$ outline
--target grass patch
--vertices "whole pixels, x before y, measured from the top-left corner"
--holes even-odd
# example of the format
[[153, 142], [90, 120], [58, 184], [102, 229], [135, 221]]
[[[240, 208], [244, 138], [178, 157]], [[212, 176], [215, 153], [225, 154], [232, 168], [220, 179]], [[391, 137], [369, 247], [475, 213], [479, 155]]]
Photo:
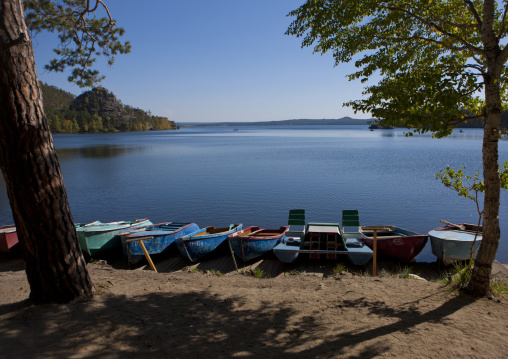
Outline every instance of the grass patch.
[[467, 287], [470, 281], [472, 274], [473, 269], [474, 261], [469, 262], [465, 261], [463, 262], [456, 262], [452, 264], [452, 270], [449, 272], [444, 274], [439, 281], [443, 286], [451, 286], [451, 291], [459, 290]]
[[458, 289], [464, 288], [468, 285], [472, 275], [473, 266], [474, 262], [472, 261], [469, 263], [465, 262], [461, 262], [453, 263], [453, 268], [451, 284]]
[[336, 275], [341, 274], [341, 273], [346, 271], [346, 265], [343, 263], [338, 263], [332, 270], [332, 275]]
[[223, 276], [224, 274], [218, 270], [210, 270], [210, 272], [212, 275]]
[[497, 280], [493, 280], [490, 285], [491, 291], [497, 294], [502, 297], [503, 297], [508, 294], [508, 284], [501, 282]]
[[410, 266], [399, 266], [398, 269], [398, 273], [399, 277], [404, 278], [410, 278], [410, 274], [414, 274], [413, 272], [413, 268]]
[[257, 267], [256, 267], [254, 271], [254, 277], [257, 278], [263, 278], [265, 275], [264, 271], [261, 268]]

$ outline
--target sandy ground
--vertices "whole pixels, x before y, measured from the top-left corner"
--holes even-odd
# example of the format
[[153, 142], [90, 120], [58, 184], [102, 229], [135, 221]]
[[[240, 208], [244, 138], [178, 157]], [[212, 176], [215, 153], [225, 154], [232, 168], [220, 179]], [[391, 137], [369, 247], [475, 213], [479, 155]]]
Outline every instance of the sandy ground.
[[183, 270], [171, 273], [157, 273], [145, 270], [119, 270], [103, 263], [89, 264], [89, 269], [98, 293], [92, 300], [73, 302], [69, 304], [32, 306], [27, 303], [29, 289], [24, 271], [0, 271], [0, 358], [312, 358], [363, 358], [386, 357], [421, 358], [506, 358], [508, 354], [508, 305], [498, 300], [475, 300], [463, 294], [452, 293], [438, 283], [394, 276], [373, 277], [352, 275], [348, 273], [321, 278], [313, 275], [287, 274], [269, 279], [234, 273], [223, 275]]

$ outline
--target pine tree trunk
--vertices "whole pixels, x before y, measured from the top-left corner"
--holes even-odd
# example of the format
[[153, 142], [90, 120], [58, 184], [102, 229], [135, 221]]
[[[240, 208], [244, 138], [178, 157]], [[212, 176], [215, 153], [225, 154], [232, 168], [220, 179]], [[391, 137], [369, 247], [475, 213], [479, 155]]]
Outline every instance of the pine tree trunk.
[[0, 0], [0, 166], [4, 176], [13, 215], [26, 264], [26, 272], [31, 290], [30, 297], [35, 303], [52, 302], [66, 302], [78, 297], [93, 295], [94, 290], [78, 241], [58, 161], [42, 104], [42, 95], [37, 77], [32, 46], [25, 23], [21, 0]]

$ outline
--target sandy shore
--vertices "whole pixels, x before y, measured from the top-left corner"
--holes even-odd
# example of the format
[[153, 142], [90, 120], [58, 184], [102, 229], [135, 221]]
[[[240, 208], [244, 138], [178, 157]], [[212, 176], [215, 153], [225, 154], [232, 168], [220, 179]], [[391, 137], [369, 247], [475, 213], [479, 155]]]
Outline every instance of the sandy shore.
[[233, 358], [363, 358], [386, 357], [421, 358], [507, 358], [508, 305], [496, 300], [474, 300], [466, 295], [451, 293], [437, 282], [400, 278], [396, 276], [371, 277], [348, 274], [320, 277], [314, 275], [286, 274], [269, 279], [234, 273], [222, 275], [184, 270], [171, 273], [156, 273], [146, 270], [120, 270], [103, 263], [89, 264], [89, 269], [98, 293], [92, 300], [60, 305], [30, 306], [26, 301], [29, 291], [24, 271], [0, 271], [0, 358]]

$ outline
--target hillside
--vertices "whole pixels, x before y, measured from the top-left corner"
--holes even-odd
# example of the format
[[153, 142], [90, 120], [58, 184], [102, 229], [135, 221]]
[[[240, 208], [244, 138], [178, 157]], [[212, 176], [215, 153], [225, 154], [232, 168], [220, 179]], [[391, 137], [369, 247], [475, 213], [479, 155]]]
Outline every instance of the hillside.
[[162, 130], [170, 130], [179, 128], [175, 123], [164, 117], [154, 116], [149, 112], [123, 104], [116, 98], [114, 94], [103, 88], [95, 88], [82, 94], [77, 97], [56, 87], [41, 83], [43, 93], [44, 107], [52, 133], [89, 133], [131, 131]]

